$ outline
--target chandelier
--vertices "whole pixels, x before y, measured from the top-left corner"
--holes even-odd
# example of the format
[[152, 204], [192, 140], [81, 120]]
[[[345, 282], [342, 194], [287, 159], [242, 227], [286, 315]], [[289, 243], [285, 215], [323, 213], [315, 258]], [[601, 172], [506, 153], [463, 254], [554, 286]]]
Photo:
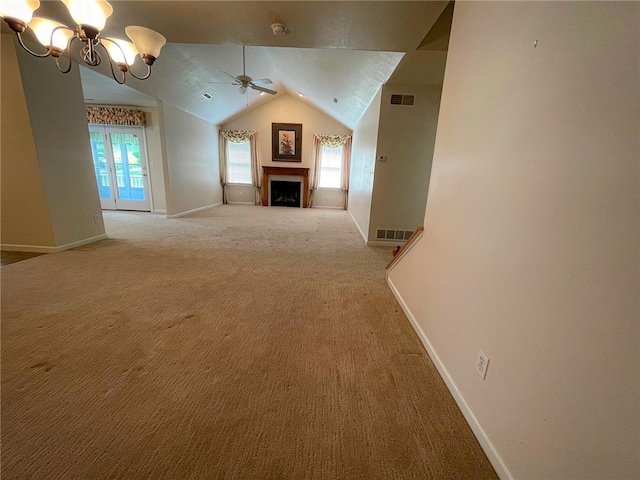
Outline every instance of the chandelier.
[[[71, 50], [74, 45], [79, 44], [78, 54], [85, 64], [95, 67], [101, 64], [104, 55], [108, 61], [113, 79], [121, 85], [125, 82], [127, 73], [140, 80], [147, 79], [151, 74], [151, 68], [166, 40], [164, 36], [150, 29], [140, 26], [126, 26], [125, 31], [131, 42], [120, 39], [100, 36], [108, 17], [114, 12], [112, 7], [106, 0], [61, 0], [66, 6], [77, 25], [73, 28], [49, 19], [33, 17], [33, 12], [40, 7], [40, 0], [0, 0], [0, 16], [16, 34], [20, 44], [27, 52], [36, 57], [53, 57], [57, 68], [63, 73], [69, 73], [73, 63]], [[35, 52], [25, 45], [22, 35], [27, 29], [31, 29], [40, 43], [47, 49], [41, 53]], [[139, 55], [146, 66], [146, 74], [135, 74], [131, 67]], [[67, 56], [68, 62], [59, 61], [62, 56]]]

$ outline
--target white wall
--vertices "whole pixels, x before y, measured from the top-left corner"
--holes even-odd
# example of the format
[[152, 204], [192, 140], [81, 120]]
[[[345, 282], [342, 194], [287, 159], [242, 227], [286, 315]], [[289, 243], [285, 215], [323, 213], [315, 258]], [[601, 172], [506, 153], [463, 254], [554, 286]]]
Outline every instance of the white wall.
[[[377, 154], [386, 156], [386, 162], [377, 161], [374, 181], [369, 232], [369, 239], [375, 239], [377, 229], [414, 230], [423, 223], [424, 214], [432, 162], [441, 93], [441, 86], [392, 85], [383, 87], [380, 109], [379, 132], [377, 144]], [[414, 106], [390, 105], [391, 94], [403, 94], [414, 95]]]
[[348, 209], [365, 241], [368, 239], [374, 176], [376, 165], [376, 149], [378, 133], [382, 92], [382, 87], [376, 95], [367, 109], [353, 132], [351, 166]]
[[[258, 134], [258, 145], [262, 166], [303, 167], [310, 168], [312, 164], [312, 150], [313, 134], [352, 134], [351, 130], [323, 112], [299, 99], [286, 94], [276, 97], [271, 101], [261, 106], [235, 118], [220, 127], [224, 129], [237, 130], [255, 130]], [[302, 162], [273, 162], [272, 157], [272, 123], [297, 123], [302, 124]], [[229, 191], [229, 202], [253, 202], [253, 188], [231, 187]], [[343, 206], [343, 195], [341, 191], [338, 195], [322, 194], [316, 196], [316, 206]], [[330, 204], [323, 203], [323, 199]]]
[[149, 107], [134, 107], [145, 112], [146, 120], [145, 133], [149, 167], [149, 174], [151, 189], [153, 212], [158, 213], [166, 213], [167, 209], [164, 174], [162, 149], [160, 127], [160, 121], [157, 108]]
[[[456, 4], [422, 239], [390, 273], [390, 281], [431, 346], [432, 353], [468, 415], [499, 470], [498, 459], [517, 479], [640, 479], [640, 287], [639, 226], [640, 165], [640, 3], [634, 2], [462, 2]], [[491, 358], [486, 381], [476, 374], [474, 367], [479, 348]]]
[[158, 102], [161, 142], [163, 147], [163, 162], [168, 215], [179, 215], [216, 205], [222, 203], [222, 189], [219, 178], [218, 132], [215, 126], [166, 103]]
[[49, 213], [45, 191], [30, 123], [24, 91], [12, 35], [2, 34], [0, 46], [2, 50], [0, 71], [1, 79], [0, 140], [1, 186], [1, 229], [3, 249], [28, 246], [32, 249], [40, 247], [55, 248], [54, 232]]
[[[105, 234], [95, 178], [79, 72], [77, 66], [65, 75], [57, 70], [52, 59], [41, 59], [33, 57], [18, 47], [16, 51], [19, 65], [34, 144], [51, 223], [55, 240], [55, 249], [62, 249], [104, 238]], [[22, 209], [23, 205], [18, 202], [3, 206], [3, 210]], [[37, 173], [34, 169], [31, 174]]]

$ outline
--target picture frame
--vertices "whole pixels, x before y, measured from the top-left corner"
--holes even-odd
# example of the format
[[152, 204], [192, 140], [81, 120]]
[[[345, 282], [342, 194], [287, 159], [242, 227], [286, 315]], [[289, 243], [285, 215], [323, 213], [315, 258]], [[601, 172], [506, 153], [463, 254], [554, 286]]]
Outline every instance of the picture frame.
[[302, 162], [301, 148], [302, 142], [302, 124], [278, 123], [272, 123], [272, 161]]

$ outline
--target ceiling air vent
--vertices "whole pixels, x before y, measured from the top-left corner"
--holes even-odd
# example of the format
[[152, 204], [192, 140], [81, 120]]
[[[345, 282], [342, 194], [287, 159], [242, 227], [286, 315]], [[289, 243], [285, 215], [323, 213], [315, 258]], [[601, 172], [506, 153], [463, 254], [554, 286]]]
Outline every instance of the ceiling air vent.
[[413, 106], [414, 104], [414, 100], [415, 96], [413, 95], [392, 94], [391, 97], [390, 104], [393, 105], [400, 105]]

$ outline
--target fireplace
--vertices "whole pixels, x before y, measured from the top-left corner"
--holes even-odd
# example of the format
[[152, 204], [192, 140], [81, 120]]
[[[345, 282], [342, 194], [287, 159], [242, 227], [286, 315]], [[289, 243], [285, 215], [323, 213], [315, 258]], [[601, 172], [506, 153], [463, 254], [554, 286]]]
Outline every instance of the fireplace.
[[301, 182], [297, 181], [286, 181], [270, 180], [270, 206], [278, 206], [300, 208], [301, 206]]
[[[272, 184], [275, 182], [281, 182], [285, 184], [292, 183], [296, 185], [297, 199], [297, 205], [292, 205], [291, 199], [292, 193], [287, 196], [286, 204], [281, 206], [295, 206], [304, 208], [308, 208], [308, 198], [309, 194], [308, 185], [308, 173], [309, 169], [305, 167], [285, 167], [263, 166], [263, 175], [262, 204], [265, 206], [277, 206], [273, 203]], [[291, 185], [284, 185], [288, 187]]]

